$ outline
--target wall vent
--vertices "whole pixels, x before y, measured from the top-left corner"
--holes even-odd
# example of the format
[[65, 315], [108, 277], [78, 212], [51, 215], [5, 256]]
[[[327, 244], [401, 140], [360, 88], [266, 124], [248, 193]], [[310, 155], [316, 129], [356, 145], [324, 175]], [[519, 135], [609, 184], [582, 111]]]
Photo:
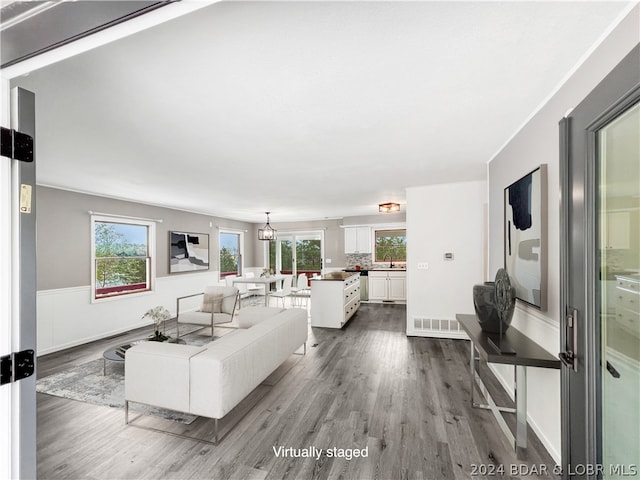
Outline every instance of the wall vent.
[[461, 329], [458, 321], [454, 319], [444, 319], [420, 317], [413, 317], [413, 325], [414, 333], [418, 335], [457, 338], [466, 338], [466, 333]]

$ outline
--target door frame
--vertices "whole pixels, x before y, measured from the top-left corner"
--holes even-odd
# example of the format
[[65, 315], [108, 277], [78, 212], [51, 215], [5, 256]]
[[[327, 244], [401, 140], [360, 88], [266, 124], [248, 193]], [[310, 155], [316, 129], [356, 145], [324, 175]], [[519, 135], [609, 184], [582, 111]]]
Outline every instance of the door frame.
[[[12, 350], [12, 309], [14, 293], [11, 288], [12, 242], [12, 220], [11, 216], [12, 182], [12, 163], [3, 158], [0, 161], [0, 193], [2, 197], [0, 203], [0, 356], [9, 355]], [[13, 415], [13, 382], [0, 387], [0, 460], [0, 478], [14, 478], [14, 456], [19, 457], [19, 448], [11, 448], [15, 445], [14, 430], [12, 422]], [[2, 77], [1, 84], [0, 105], [3, 106], [0, 112], [0, 124], [4, 126], [10, 126], [9, 116], [10, 94], [9, 81]]]
[[[561, 420], [563, 479], [572, 474], [571, 465], [601, 466], [601, 433], [600, 429], [601, 407], [600, 390], [602, 375], [600, 342], [601, 338], [596, 296], [598, 289], [595, 272], [598, 258], [596, 251], [599, 222], [597, 215], [597, 132], [602, 128], [640, 100], [640, 82], [638, 61], [640, 50], [640, 43], [599, 83], [585, 99], [560, 122], [560, 296], [560, 350], [578, 351], [574, 361], [577, 367], [577, 372], [563, 365], [561, 372]], [[578, 314], [577, 341], [574, 345], [574, 329], [569, 325], [570, 308], [575, 308]], [[585, 472], [572, 478], [597, 478], [597, 473]], [[580, 264], [572, 263], [572, 248], [580, 258]], [[571, 291], [571, 284], [579, 285], [580, 296]]]

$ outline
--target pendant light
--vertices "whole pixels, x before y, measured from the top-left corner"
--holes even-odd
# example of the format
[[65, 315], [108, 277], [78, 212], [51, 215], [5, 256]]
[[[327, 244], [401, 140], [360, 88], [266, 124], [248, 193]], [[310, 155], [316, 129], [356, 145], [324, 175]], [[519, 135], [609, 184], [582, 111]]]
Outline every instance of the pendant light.
[[265, 212], [267, 216], [267, 221], [263, 228], [258, 229], [258, 239], [266, 241], [272, 240], [276, 240], [277, 236], [277, 231], [270, 226], [269, 220], [269, 216], [270, 212]]

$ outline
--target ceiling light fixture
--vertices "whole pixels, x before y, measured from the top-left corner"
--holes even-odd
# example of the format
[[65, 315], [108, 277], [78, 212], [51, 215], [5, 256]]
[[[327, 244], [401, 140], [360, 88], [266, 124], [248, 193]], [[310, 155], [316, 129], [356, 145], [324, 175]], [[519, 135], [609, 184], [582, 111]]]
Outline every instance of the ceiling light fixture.
[[277, 236], [277, 231], [270, 226], [269, 220], [269, 216], [270, 212], [265, 212], [267, 216], [267, 221], [263, 228], [258, 229], [258, 239], [266, 241], [272, 240], [276, 240]]
[[400, 204], [392, 202], [389, 202], [385, 203], [379, 204], [379, 212], [384, 213], [400, 212]]

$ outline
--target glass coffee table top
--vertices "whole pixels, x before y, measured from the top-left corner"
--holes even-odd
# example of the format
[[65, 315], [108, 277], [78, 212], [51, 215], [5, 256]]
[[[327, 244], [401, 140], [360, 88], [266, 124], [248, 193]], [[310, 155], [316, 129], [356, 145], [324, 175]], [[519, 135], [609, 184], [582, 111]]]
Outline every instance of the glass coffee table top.
[[[106, 373], [106, 364], [107, 360], [114, 362], [123, 363], [125, 360], [125, 354], [127, 349], [137, 344], [150, 341], [147, 339], [139, 339], [131, 341], [106, 349], [103, 353], [103, 377]], [[186, 344], [185, 340], [179, 339], [177, 340], [172, 338], [167, 341], [170, 343]]]

